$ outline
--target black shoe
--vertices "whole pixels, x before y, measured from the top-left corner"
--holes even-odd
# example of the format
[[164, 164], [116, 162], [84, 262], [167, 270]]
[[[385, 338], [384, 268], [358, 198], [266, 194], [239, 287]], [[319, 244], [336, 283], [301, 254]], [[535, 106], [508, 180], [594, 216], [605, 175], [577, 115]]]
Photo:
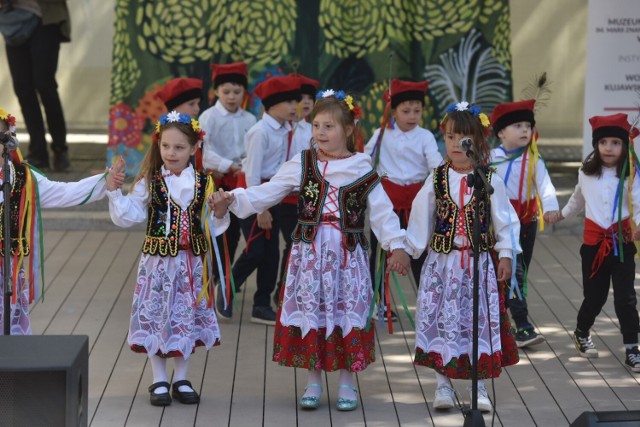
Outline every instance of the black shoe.
[[626, 357], [625, 364], [627, 368], [634, 372], [640, 372], [640, 351], [637, 345], [631, 349], [626, 349]]
[[63, 172], [67, 170], [71, 165], [69, 160], [68, 151], [58, 152], [54, 153], [54, 170], [58, 172]]
[[173, 383], [172, 388], [172, 397], [181, 403], [186, 404], [196, 404], [200, 402], [200, 398], [197, 392], [193, 391], [182, 392], [179, 389], [180, 386], [187, 386], [193, 389], [192, 384], [187, 380], [181, 380]]
[[521, 348], [541, 343], [545, 341], [545, 338], [541, 335], [537, 334], [534, 329], [524, 328], [517, 328], [515, 335], [515, 339], [517, 347]]
[[158, 394], [153, 392], [160, 387], [166, 387], [169, 391], [170, 385], [168, 382], [158, 382], [151, 385], [148, 389], [150, 393], [150, 401], [151, 405], [156, 406], [166, 406], [171, 404], [172, 400], [170, 395], [168, 391], [167, 392]]
[[233, 313], [233, 301], [227, 301], [227, 308], [224, 307], [224, 300], [223, 291], [224, 285], [218, 283], [217, 285], [215, 305], [217, 314], [219, 319], [226, 320], [231, 320]]
[[31, 156], [28, 157], [24, 159], [24, 161], [31, 165], [40, 170], [45, 170], [49, 168], [49, 160], [47, 159], [41, 159], [37, 157]]
[[276, 322], [276, 314], [270, 306], [254, 306], [252, 312], [251, 322], [265, 325], [274, 326]]
[[589, 333], [587, 331], [586, 333], [576, 330], [573, 335], [573, 342], [581, 357], [590, 358], [598, 358], [598, 352], [593, 343]]

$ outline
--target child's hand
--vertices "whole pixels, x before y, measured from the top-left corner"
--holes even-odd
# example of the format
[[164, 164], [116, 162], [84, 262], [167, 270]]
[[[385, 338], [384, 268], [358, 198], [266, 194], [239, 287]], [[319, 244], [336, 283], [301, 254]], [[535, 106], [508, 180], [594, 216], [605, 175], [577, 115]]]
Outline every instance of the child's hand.
[[505, 257], [500, 259], [498, 264], [497, 279], [499, 281], [506, 281], [510, 280], [511, 276], [512, 268], [512, 259]]
[[410, 258], [406, 251], [402, 249], [395, 249], [392, 253], [387, 260], [387, 267], [391, 270], [396, 272], [403, 276], [407, 274], [409, 270], [410, 264]]
[[267, 230], [271, 230], [272, 226], [272, 220], [273, 222], [272, 216], [269, 211], [270, 210], [266, 210], [262, 213], [257, 215], [257, 223], [259, 228], [262, 229]]
[[123, 184], [125, 179], [126, 163], [122, 156], [118, 156], [118, 158], [114, 160], [112, 168], [108, 168], [108, 173], [106, 177], [106, 187], [108, 191], [114, 191], [119, 188], [121, 188]]
[[640, 227], [637, 227], [633, 234], [633, 240], [640, 240]]
[[215, 217], [220, 219], [224, 217], [228, 210], [229, 205], [235, 200], [235, 196], [232, 193], [226, 192], [222, 189], [220, 189], [207, 197], [207, 201], [208, 205], [214, 213]]
[[561, 212], [562, 211], [557, 210], [555, 211], [549, 211], [544, 213], [543, 218], [545, 222], [550, 224], [554, 224], [560, 221], [564, 218]]
[[233, 176], [237, 176], [242, 170], [241, 166], [237, 164], [233, 163], [230, 167], [228, 172], [232, 172]]

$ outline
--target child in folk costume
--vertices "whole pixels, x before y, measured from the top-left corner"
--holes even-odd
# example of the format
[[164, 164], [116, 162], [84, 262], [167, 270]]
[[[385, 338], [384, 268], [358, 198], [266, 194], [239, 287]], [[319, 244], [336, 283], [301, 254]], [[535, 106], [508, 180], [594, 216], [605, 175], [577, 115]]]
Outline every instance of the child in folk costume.
[[[43, 249], [40, 244], [43, 232], [38, 217], [40, 208], [55, 208], [76, 206], [102, 199], [105, 195], [107, 185], [121, 185], [125, 174], [112, 171], [106, 174], [100, 174], [75, 182], [68, 183], [51, 181], [36, 169], [32, 170], [30, 165], [22, 160], [15, 134], [15, 117], [0, 108], [0, 136], [5, 141], [4, 146], [11, 151], [9, 160], [11, 192], [9, 203], [11, 223], [10, 232], [11, 239], [12, 293], [10, 304], [10, 335], [28, 335], [32, 333], [29, 314], [29, 305], [40, 297], [44, 279], [41, 268], [44, 262]], [[0, 189], [0, 250], [4, 251], [3, 219], [5, 210], [4, 195]], [[0, 335], [4, 334], [4, 292], [0, 297]], [[0, 188], [4, 184], [3, 170], [4, 158], [0, 149]], [[4, 284], [4, 271], [0, 277]]]
[[[243, 161], [243, 172], [247, 189], [271, 179], [286, 160], [289, 133], [291, 129], [290, 123], [295, 117], [300, 97], [300, 81], [297, 77], [287, 76], [277, 76], [268, 79], [257, 86], [254, 92], [261, 98], [265, 111], [263, 117], [246, 133], [245, 140], [246, 157]], [[247, 246], [233, 265], [233, 274], [236, 292], [253, 272], [257, 270], [257, 290], [254, 295], [251, 322], [275, 326], [276, 314], [271, 305], [271, 295], [276, 285], [279, 261], [279, 249], [280, 203], [241, 220], [241, 227]], [[218, 286], [216, 307], [220, 316], [228, 319], [232, 317], [232, 305], [229, 296], [230, 292], [222, 293], [222, 286]]]
[[[374, 165], [381, 176], [383, 187], [393, 202], [394, 210], [399, 217], [403, 228], [407, 226], [413, 200], [427, 177], [443, 161], [434, 136], [429, 130], [419, 126], [422, 118], [428, 81], [412, 82], [395, 79], [391, 81], [390, 91], [385, 94], [394, 122], [394, 127], [386, 129], [387, 113], [383, 119], [382, 127], [376, 130], [365, 147], [365, 152], [374, 158]], [[378, 243], [375, 236], [371, 233], [371, 257], [370, 261], [372, 277], [376, 278], [378, 251]], [[411, 267], [416, 286], [419, 282], [420, 273], [426, 253], [417, 259], [411, 261]]]
[[379, 183], [379, 176], [372, 168], [370, 155], [355, 152], [355, 125], [361, 113], [351, 97], [340, 91], [327, 90], [319, 93], [313, 112], [313, 138], [317, 148], [303, 151], [300, 156], [287, 162], [269, 182], [256, 187], [234, 190], [229, 200], [235, 199], [229, 209], [242, 217], [266, 209], [293, 191], [299, 191], [298, 218], [276, 325], [273, 360], [281, 365], [308, 369], [308, 381], [299, 403], [302, 408], [314, 409], [319, 406], [322, 389], [321, 371], [340, 371], [336, 406], [338, 410], [348, 411], [357, 408], [357, 391], [354, 387], [353, 372], [363, 371], [375, 358], [374, 329], [366, 322], [373, 293], [368, 265], [367, 242], [364, 234], [365, 216], [368, 211], [371, 225], [383, 247], [393, 253], [389, 259], [390, 268], [403, 274], [408, 270], [409, 259], [405, 252], [395, 250], [402, 248], [405, 232], [400, 227], [391, 202]]
[[508, 306], [516, 327], [516, 343], [520, 348], [544, 342], [544, 337], [538, 334], [528, 319], [528, 311], [526, 297], [526, 277], [532, 257], [538, 223], [539, 210], [544, 215], [539, 224], [542, 230], [544, 221], [559, 210], [556, 192], [544, 163], [540, 158], [537, 146], [537, 134], [534, 115], [535, 98], [523, 101], [504, 103], [496, 106], [490, 117], [494, 134], [500, 141], [501, 145], [491, 151], [491, 166], [495, 167], [497, 173], [504, 181], [508, 196], [520, 220], [520, 230], [519, 241], [523, 252], [517, 257], [515, 267], [515, 276], [517, 283], [513, 283], [509, 293]]
[[552, 222], [571, 216], [585, 210], [584, 242], [580, 250], [582, 260], [583, 290], [584, 298], [578, 313], [576, 330], [573, 335], [574, 344], [582, 357], [598, 357], [598, 352], [591, 339], [590, 330], [607, 299], [611, 282], [614, 290], [614, 304], [626, 352], [625, 365], [634, 372], [640, 372], [640, 352], [638, 348], [638, 336], [640, 329], [636, 292], [634, 288], [636, 248], [632, 240], [640, 240], [640, 228], [633, 229], [632, 222], [640, 225], [640, 182], [637, 176], [638, 160], [631, 141], [638, 135], [638, 129], [629, 125], [626, 114], [591, 117], [593, 152], [586, 158], [579, 172], [578, 183], [567, 204]]
[[[241, 163], [246, 154], [244, 143], [244, 138], [249, 129], [256, 123], [256, 117], [244, 109], [245, 104], [249, 97], [247, 89], [248, 85], [248, 77], [247, 65], [243, 62], [237, 62], [226, 64], [212, 64], [212, 83], [216, 99], [214, 105], [204, 111], [200, 116], [199, 120], [201, 127], [205, 133], [202, 152], [203, 156], [203, 167], [207, 172], [212, 174], [216, 181], [216, 186], [229, 191], [237, 187], [238, 175], [241, 171]], [[225, 233], [216, 238], [220, 253], [224, 256], [224, 265], [232, 265], [235, 259], [235, 255], [241, 235], [240, 221], [235, 215], [231, 215], [229, 227]], [[218, 303], [224, 303], [221, 298]]]
[[[502, 367], [517, 363], [518, 355], [507, 313], [504, 305], [503, 282], [511, 277], [513, 251], [521, 251], [516, 241], [511, 241], [510, 230], [519, 231], [519, 220], [508, 200], [502, 179], [490, 169], [486, 169], [486, 177], [495, 191], [489, 196], [483, 188], [480, 203], [480, 247], [475, 248], [472, 234], [476, 201], [473, 188], [467, 187], [467, 175], [473, 172], [473, 164], [460, 143], [462, 138], [472, 138], [472, 149], [480, 164], [487, 165], [489, 152], [484, 136], [490, 122], [477, 106], [470, 106], [466, 101], [449, 106], [441, 124], [445, 140], [447, 161], [431, 174], [414, 200], [407, 230], [407, 245], [409, 253], [416, 259], [427, 248], [428, 253], [420, 280], [416, 313], [416, 345], [415, 364], [430, 367], [436, 371], [437, 386], [434, 403], [435, 409], [447, 409], [454, 406], [454, 391], [450, 379], [471, 379], [471, 363], [473, 331], [473, 251], [479, 251], [480, 318], [479, 331], [478, 388], [478, 410], [491, 411], [491, 405], [483, 379], [499, 376]], [[493, 251], [498, 253], [499, 260], [494, 267]]]
[[[152, 367], [154, 382], [149, 388], [151, 405], [160, 406], [170, 405], [172, 396], [183, 404], [199, 403], [199, 396], [187, 379], [189, 357], [197, 346], [204, 346], [208, 349], [220, 343], [220, 333], [209, 290], [211, 269], [211, 229], [205, 203], [207, 195], [213, 193], [213, 179], [196, 169], [189, 163], [203, 134], [197, 121], [189, 116], [174, 111], [162, 116], [156, 126], [154, 141], [142, 162], [139, 174], [129, 194], [125, 197], [119, 189], [108, 192], [111, 218], [116, 225], [126, 228], [143, 221], [147, 223], [146, 235], [138, 268], [138, 275], [133, 300], [128, 342], [133, 351], [147, 353]], [[175, 369], [171, 396], [166, 370], [166, 360], [171, 357], [175, 360]], [[215, 235], [223, 232], [226, 224], [219, 221], [214, 223]]]
[[202, 96], [202, 89], [203, 85], [202, 80], [194, 78], [183, 78], [181, 77], [170, 80], [161, 88], [156, 92], [156, 96], [162, 100], [168, 111], [177, 111], [178, 113], [187, 114], [193, 118], [197, 118], [200, 111], [200, 103]]
[[[319, 82], [315, 80], [299, 74], [290, 74], [300, 80], [301, 99], [298, 108], [298, 117], [291, 123], [292, 129], [289, 134], [286, 159], [289, 160], [295, 157], [299, 157], [301, 151], [311, 148], [312, 132], [312, 127], [308, 120], [310, 114], [313, 108], [316, 93], [318, 92]], [[287, 262], [289, 253], [292, 246], [292, 234], [297, 222], [297, 207], [299, 195], [297, 192], [293, 192], [282, 200], [280, 208], [280, 229], [285, 243], [280, 266], [280, 274], [274, 294], [274, 300], [277, 307], [278, 306], [281, 289], [284, 284]]]

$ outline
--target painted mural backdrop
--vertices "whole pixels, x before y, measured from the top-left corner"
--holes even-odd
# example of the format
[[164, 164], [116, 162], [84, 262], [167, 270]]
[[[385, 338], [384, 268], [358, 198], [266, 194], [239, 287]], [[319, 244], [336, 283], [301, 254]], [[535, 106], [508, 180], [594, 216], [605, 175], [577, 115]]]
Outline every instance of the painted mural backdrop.
[[[347, 90], [355, 94], [365, 113], [361, 127], [365, 140], [379, 124], [384, 105], [381, 97], [390, 77], [414, 80], [430, 79], [423, 126], [438, 134], [437, 121], [448, 104], [462, 99], [475, 102], [487, 113], [498, 103], [510, 100], [512, 92], [509, 13], [508, 0], [186, 0], [138, 1], [115, 0], [115, 26], [110, 105], [108, 158], [122, 154], [127, 161], [129, 173], [135, 173], [151, 139], [154, 123], [164, 111], [164, 105], [152, 94], [166, 81], [177, 76], [202, 78], [209, 99], [203, 99], [202, 108], [208, 107], [212, 97], [210, 64], [244, 60], [250, 68], [249, 90], [268, 77], [296, 71], [321, 81], [321, 87]], [[248, 108], [257, 116], [261, 113], [261, 102], [255, 97]]]

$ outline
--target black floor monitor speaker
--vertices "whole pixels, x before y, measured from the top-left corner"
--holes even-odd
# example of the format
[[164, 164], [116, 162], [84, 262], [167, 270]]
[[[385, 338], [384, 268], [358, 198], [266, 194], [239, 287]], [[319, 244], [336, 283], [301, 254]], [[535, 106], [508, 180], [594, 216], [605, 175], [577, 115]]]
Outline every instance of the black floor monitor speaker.
[[600, 412], [583, 412], [569, 427], [640, 427], [640, 411], [604, 411]]
[[87, 426], [88, 362], [88, 337], [83, 335], [77, 336], [48, 336], [0, 336], [0, 426], [22, 427], [55, 426], [73, 427], [78, 426]]

